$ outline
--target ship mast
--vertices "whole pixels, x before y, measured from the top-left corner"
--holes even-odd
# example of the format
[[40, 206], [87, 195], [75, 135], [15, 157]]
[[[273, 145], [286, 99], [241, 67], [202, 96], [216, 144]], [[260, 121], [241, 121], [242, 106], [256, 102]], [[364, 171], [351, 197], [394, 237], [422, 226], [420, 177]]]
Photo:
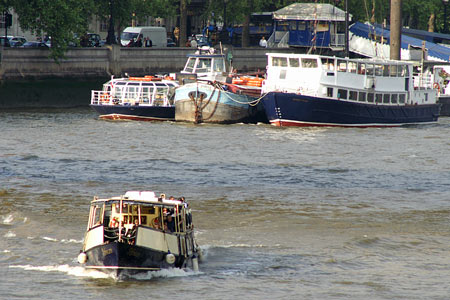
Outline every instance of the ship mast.
[[348, 0], [345, 0], [345, 56], [348, 57], [349, 57], [349, 19], [348, 4]]
[[390, 59], [395, 60], [401, 60], [401, 41], [402, 19], [402, 0], [391, 0], [390, 23]]

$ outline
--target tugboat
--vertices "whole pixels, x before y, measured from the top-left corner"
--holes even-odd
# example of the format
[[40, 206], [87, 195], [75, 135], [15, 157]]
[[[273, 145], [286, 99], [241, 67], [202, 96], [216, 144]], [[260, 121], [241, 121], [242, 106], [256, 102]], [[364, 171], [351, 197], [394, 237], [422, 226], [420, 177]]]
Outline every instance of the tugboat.
[[195, 54], [189, 55], [185, 67], [181, 73], [184, 74], [197, 74], [195, 82], [187, 83], [178, 87], [175, 92], [175, 117], [176, 121], [199, 123], [208, 123], [227, 124], [243, 122], [246, 123], [255, 123], [259, 121], [258, 118], [263, 112], [262, 107], [258, 105], [261, 94], [261, 87], [263, 78], [258, 76], [238, 76], [232, 73], [226, 62], [224, 53], [215, 54], [212, 48], [206, 48], [204, 49], [199, 49]]
[[172, 268], [190, 268], [198, 272], [198, 262], [201, 257], [201, 250], [195, 242], [191, 211], [188, 203], [184, 201], [184, 197], [176, 199], [167, 199], [163, 193], [158, 198], [153, 191], [129, 191], [121, 196], [102, 199], [95, 197], [91, 203], [88, 225], [84, 240], [83, 247], [78, 256], [78, 262], [88, 269], [96, 269], [112, 275], [118, 277], [122, 274], [130, 275], [142, 272], [155, 271]]

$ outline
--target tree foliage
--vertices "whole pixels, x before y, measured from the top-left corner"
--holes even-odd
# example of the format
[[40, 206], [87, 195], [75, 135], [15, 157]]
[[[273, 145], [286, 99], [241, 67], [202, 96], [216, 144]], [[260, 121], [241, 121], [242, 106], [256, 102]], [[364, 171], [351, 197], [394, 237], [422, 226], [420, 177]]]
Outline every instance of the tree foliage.
[[[18, 15], [21, 27], [41, 36], [45, 34], [51, 36], [52, 47], [51, 49], [53, 58], [62, 58], [70, 42], [74, 41], [74, 35], [83, 35], [87, 30], [92, 15], [107, 21], [110, 17], [109, 5], [113, 2], [112, 9], [117, 35], [126, 26], [130, 25], [132, 21], [138, 24], [148, 17], [179, 18], [181, 25], [185, 26], [186, 10], [183, 5], [189, 5], [190, 0], [0, 0], [0, 10], [2, 11], [13, 8]], [[250, 14], [254, 12], [273, 11], [296, 2], [329, 3], [344, 9], [345, 0], [271, 0], [206, 0], [202, 17], [207, 22], [213, 23], [226, 21], [227, 24], [243, 24], [243, 33], [248, 32], [248, 25]], [[442, 32], [445, 27], [445, 10], [442, 0], [403, 0], [403, 25], [412, 28]], [[348, 0], [349, 13], [353, 15], [353, 20], [381, 23], [385, 21], [389, 25], [390, 5], [390, 0]], [[242, 46], [248, 45], [248, 35], [243, 34]], [[181, 33], [187, 33], [186, 28], [180, 28]], [[450, 7], [449, 5], [447, 19], [450, 15]]]
[[91, 14], [90, 13], [93, 4], [92, 0], [13, 0], [13, 6], [19, 17], [19, 21], [22, 28], [30, 31], [39, 36], [46, 34], [51, 38], [51, 57], [57, 59], [63, 57], [66, 50], [70, 42], [76, 42], [75, 37], [81, 35], [86, 32], [89, 22]]
[[[112, 7], [112, 11], [117, 35], [119, 35], [121, 31], [124, 27], [129, 26], [132, 22], [138, 24], [143, 21], [148, 17], [170, 17], [176, 15], [176, 1], [172, 0], [114, 0]], [[109, 6], [112, 0], [95, 0], [94, 9], [93, 11], [95, 15], [104, 20], [108, 20], [110, 17], [110, 11]]]

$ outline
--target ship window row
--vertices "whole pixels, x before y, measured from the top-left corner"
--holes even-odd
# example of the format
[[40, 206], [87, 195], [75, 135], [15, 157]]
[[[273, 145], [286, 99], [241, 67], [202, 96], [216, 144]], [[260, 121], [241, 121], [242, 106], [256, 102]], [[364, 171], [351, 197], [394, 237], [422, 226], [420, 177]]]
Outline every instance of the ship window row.
[[187, 63], [184, 69], [185, 72], [192, 73], [197, 72], [195, 73], [217, 72], [224, 72], [225, 70], [225, 65], [223, 59], [215, 59], [211, 60], [210, 58], [199, 58], [197, 59], [194, 57], [190, 58], [189, 58]]
[[[381, 93], [367, 92], [351, 90], [341, 89], [337, 89], [337, 98], [343, 100], [351, 100], [355, 101], [372, 103], [387, 104], [405, 104], [406, 100], [406, 93]], [[327, 96], [332, 98], [334, 89], [329, 87], [327, 90]]]
[[353, 73], [363, 75], [377, 76], [390, 77], [404, 77], [409, 76], [409, 70], [407, 65], [397, 65], [375, 64], [368, 63], [364, 62], [360, 62], [343, 60], [337, 60], [329, 58], [322, 58], [322, 65], [325, 70], [344, 72]]
[[155, 89], [152, 87], [142, 87], [141, 89], [137, 87], [128, 86], [127, 90], [119, 87], [116, 87], [114, 91], [114, 96], [118, 98], [131, 99], [142, 98], [143, 102], [147, 102], [151, 99], [164, 99], [169, 92], [169, 88], [159, 88]]
[[309, 58], [279, 57], [272, 57], [271, 65], [277, 67], [285, 67], [300, 68], [298, 67], [307, 68], [317, 68], [318, 66], [318, 60], [315, 58]]
[[[328, 58], [322, 58], [321, 62], [324, 69], [332, 71], [336, 70], [339, 72], [345, 72], [363, 75], [388, 77], [405, 77], [409, 76], [409, 70], [407, 65], [396, 65], [376, 64], [338, 59]], [[280, 57], [271, 57], [271, 65], [275, 67], [310, 68], [318, 68], [318, 60], [314, 58]]]

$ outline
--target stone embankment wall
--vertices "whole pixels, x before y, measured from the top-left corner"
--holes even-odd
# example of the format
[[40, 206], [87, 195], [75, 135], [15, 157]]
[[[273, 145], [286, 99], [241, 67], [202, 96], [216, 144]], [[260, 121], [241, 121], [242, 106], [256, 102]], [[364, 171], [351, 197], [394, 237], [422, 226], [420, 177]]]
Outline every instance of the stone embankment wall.
[[[7, 48], [1, 49], [0, 64], [0, 80], [55, 78], [81, 78], [108, 77], [112, 75], [120, 76], [126, 73], [138, 76], [151, 73], [170, 72], [178, 72], [183, 68], [188, 54], [194, 53], [193, 48], [123, 48], [116, 46], [112, 47], [92, 48], [73, 48], [66, 53], [65, 58], [56, 62], [48, 56], [50, 51], [46, 49], [27, 49]], [[233, 67], [242, 72], [253, 71], [259, 69], [265, 69], [267, 60], [265, 53], [278, 51], [287, 52], [293, 52], [293, 49], [234, 48], [223, 47], [225, 53], [231, 52]]]
[[[46, 49], [20, 49], [8, 48], [0, 49], [0, 107], [8, 108], [27, 107], [68, 107], [89, 105], [91, 90], [102, 88], [102, 84], [112, 76], [123, 76], [127, 73], [131, 76], [141, 76], [156, 73], [171, 73], [178, 72], [184, 67], [187, 55], [195, 53], [193, 48], [122, 48], [118, 46], [113, 47], [91, 48], [77, 48], [71, 49], [66, 53], [66, 57], [58, 62], [49, 57], [50, 52]], [[266, 52], [294, 52], [294, 49], [233, 48], [223, 47], [224, 53], [231, 52], [233, 68], [241, 72], [265, 70], [267, 62]]]

